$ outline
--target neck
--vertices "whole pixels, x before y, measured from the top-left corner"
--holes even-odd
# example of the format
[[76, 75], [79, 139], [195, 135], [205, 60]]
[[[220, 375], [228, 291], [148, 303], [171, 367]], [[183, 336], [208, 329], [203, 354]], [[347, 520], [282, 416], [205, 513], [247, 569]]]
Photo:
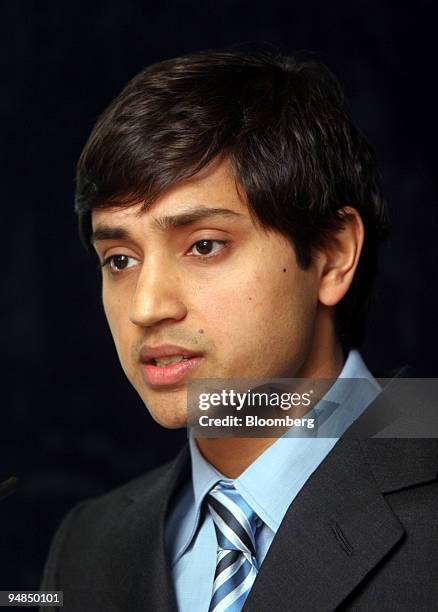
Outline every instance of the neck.
[[[232, 479], [236, 478], [270, 446], [279, 438], [271, 437], [269, 438], [200, 438], [196, 439], [198, 447], [204, 458], [225, 476]], [[317, 353], [310, 351], [309, 356], [294, 377], [299, 378], [307, 378], [336, 379], [340, 373], [344, 364], [344, 357], [342, 349], [338, 341], [333, 338], [333, 342], [328, 342], [324, 345], [320, 343]]]

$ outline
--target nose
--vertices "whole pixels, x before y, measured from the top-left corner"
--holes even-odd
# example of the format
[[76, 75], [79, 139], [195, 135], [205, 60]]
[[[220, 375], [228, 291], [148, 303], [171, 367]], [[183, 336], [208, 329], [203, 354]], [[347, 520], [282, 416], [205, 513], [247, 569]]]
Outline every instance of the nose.
[[167, 263], [148, 260], [144, 262], [138, 277], [135, 291], [132, 298], [129, 316], [131, 321], [138, 326], [147, 327], [155, 326], [167, 320], [179, 321], [186, 316], [187, 310], [181, 295], [181, 283], [172, 267]]

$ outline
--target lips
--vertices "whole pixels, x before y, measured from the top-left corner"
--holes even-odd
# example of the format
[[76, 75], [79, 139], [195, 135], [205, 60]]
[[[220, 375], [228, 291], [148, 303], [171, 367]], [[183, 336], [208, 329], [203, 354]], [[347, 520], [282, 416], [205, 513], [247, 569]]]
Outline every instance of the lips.
[[156, 347], [149, 347], [145, 345], [140, 351], [140, 361], [142, 365], [142, 370], [147, 383], [153, 386], [171, 385], [182, 382], [186, 376], [196, 368], [201, 362], [203, 358], [202, 353], [190, 350], [184, 347], [173, 345], [163, 345]]

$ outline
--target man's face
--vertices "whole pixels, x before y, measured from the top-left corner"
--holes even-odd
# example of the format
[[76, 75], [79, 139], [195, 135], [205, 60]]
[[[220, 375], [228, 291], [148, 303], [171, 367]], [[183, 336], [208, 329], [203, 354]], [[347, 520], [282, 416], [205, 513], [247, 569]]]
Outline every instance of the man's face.
[[[239, 195], [229, 164], [224, 161], [212, 165], [191, 180], [178, 184], [166, 192], [145, 212], [139, 203], [127, 208], [94, 210], [92, 216], [95, 244], [100, 260], [109, 262], [103, 269], [103, 305], [124, 372], [143, 400], [155, 420], [166, 427], [180, 427], [186, 424], [187, 378], [253, 378], [294, 377], [309, 357], [317, 305], [318, 275], [315, 266], [306, 271], [299, 269], [291, 243], [277, 232], [265, 230], [253, 222], [247, 207]], [[161, 348], [163, 353], [188, 353], [190, 358], [170, 365], [154, 351]]]

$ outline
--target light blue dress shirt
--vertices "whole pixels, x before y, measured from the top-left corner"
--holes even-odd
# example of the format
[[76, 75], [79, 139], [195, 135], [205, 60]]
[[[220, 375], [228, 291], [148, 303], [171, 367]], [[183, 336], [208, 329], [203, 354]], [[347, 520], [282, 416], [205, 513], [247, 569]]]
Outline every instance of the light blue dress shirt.
[[[257, 536], [257, 560], [261, 565], [288, 508], [308, 479], [332, 449], [342, 434], [380, 392], [380, 388], [356, 350], [351, 350], [339, 377], [321, 401], [313, 408], [319, 424], [317, 436], [288, 437], [294, 428], [264, 451], [234, 482], [235, 487], [264, 522]], [[231, 482], [202, 457], [194, 439], [191, 435], [189, 441], [192, 464], [192, 480], [187, 483], [176, 500], [166, 524], [166, 546], [180, 612], [208, 612], [216, 566], [217, 544], [213, 522], [209, 513], [201, 514], [202, 503], [205, 496], [220, 479]]]

